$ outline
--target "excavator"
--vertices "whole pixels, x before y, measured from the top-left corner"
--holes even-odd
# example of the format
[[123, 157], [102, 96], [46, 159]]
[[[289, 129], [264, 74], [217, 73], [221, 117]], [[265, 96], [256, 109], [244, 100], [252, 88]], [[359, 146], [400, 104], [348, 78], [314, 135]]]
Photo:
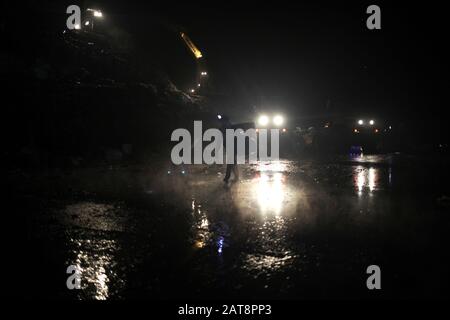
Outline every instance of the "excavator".
[[180, 30], [180, 35], [185, 44], [195, 57], [197, 65], [196, 79], [196, 83], [188, 90], [191, 95], [199, 94], [197, 93], [204, 91], [207, 83], [208, 75], [205, 64], [203, 56], [201, 52], [195, 45], [186, 33]]

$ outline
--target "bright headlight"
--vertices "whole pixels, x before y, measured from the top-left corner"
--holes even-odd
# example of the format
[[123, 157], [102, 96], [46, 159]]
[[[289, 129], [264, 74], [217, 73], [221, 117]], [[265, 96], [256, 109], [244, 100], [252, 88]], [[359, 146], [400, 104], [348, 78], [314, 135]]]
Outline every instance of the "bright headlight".
[[277, 126], [281, 126], [283, 124], [284, 120], [282, 116], [280, 115], [276, 115], [273, 119], [274, 124]]
[[374, 125], [374, 120], [370, 120], [369, 123], [370, 125]]
[[261, 115], [258, 119], [258, 124], [262, 126], [266, 126], [269, 122], [269, 118], [265, 115]]

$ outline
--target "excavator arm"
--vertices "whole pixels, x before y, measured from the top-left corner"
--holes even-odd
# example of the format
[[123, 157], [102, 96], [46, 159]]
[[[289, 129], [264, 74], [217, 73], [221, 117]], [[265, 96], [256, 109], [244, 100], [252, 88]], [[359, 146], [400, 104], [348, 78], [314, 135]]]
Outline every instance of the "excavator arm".
[[200, 50], [198, 49], [187, 35], [186, 33], [182, 32], [180, 32], [181, 37], [185, 43], [191, 51], [196, 58], [197, 59], [198, 59], [202, 58], [202, 54]]

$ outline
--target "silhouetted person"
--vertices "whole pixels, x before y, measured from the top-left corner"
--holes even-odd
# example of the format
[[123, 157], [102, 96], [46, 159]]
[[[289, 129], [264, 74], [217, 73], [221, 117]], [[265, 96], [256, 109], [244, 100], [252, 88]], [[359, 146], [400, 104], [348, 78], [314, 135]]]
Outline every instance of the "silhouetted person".
[[[234, 149], [233, 162], [234, 163], [230, 164], [227, 163], [225, 177], [223, 181], [227, 184], [231, 176], [231, 173], [233, 173], [235, 181], [239, 179], [239, 173], [237, 165], [237, 142], [235, 137], [234, 145]], [[224, 115], [219, 118], [221, 125], [221, 129], [223, 136], [223, 145], [226, 152], [226, 129], [235, 129], [234, 127], [229, 120], [230, 119], [226, 116]]]

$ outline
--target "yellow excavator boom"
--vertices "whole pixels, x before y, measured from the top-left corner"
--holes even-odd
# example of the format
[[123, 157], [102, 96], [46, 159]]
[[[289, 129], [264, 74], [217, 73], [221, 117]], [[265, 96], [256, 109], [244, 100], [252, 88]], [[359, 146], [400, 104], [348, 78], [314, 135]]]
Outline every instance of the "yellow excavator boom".
[[200, 50], [196, 47], [189, 37], [184, 32], [180, 32], [181, 37], [194, 55], [197, 59], [198, 59], [202, 58], [202, 54]]

